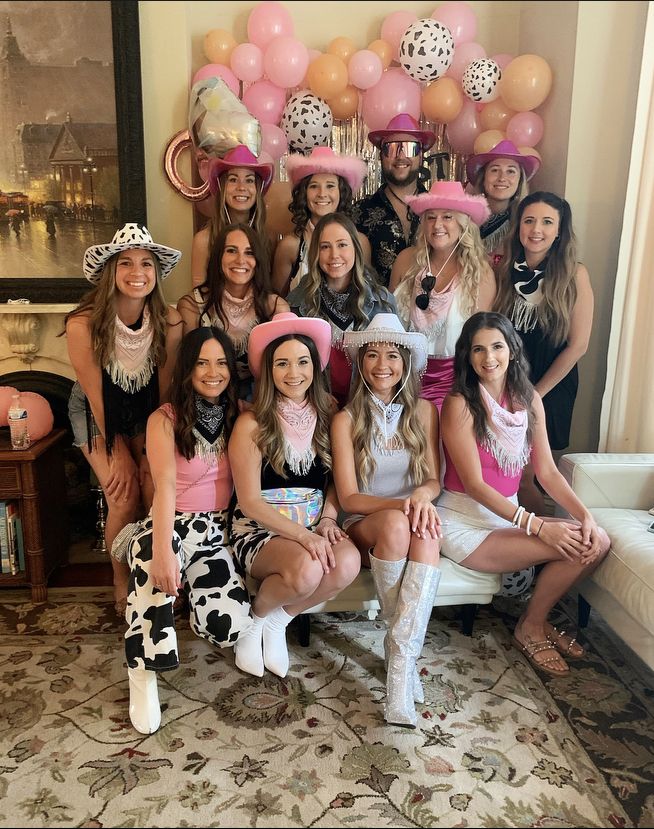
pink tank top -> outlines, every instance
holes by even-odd
[[[509,476],[500,469],[496,460],[490,452],[477,443],[477,447],[481,465],[483,481],[505,497],[513,496],[517,493],[522,473],[515,476]],[[465,493],[465,489],[446,448],[443,446],[446,464],[444,478],[444,487],[453,492]]]
[[[233,492],[233,485],[230,467],[226,451],[220,458],[218,464],[211,464],[198,455],[189,460],[183,457],[175,447],[176,473],[176,510],[182,512],[207,512],[227,509]],[[171,404],[165,404],[159,408],[173,421],[174,415]]]

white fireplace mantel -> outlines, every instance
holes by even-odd
[[[19,303],[0,303],[0,335],[5,342],[0,341],[0,374],[7,374],[14,371],[37,370],[67,376],[74,381],[75,375],[69,360],[65,337],[57,336],[63,331],[63,317],[75,308],[76,304],[52,303]]]

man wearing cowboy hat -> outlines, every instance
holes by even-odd
[[[367,236],[372,248],[372,263],[384,285],[388,286],[393,262],[400,251],[412,244],[419,223],[418,219],[405,204],[404,197],[416,195],[426,190],[419,180],[419,174],[423,161],[423,153],[433,145],[436,137],[432,132],[420,129],[418,122],[408,114],[402,113],[391,119],[386,128],[370,132],[368,138],[380,151],[383,182],[375,193],[358,201],[353,207],[353,218],[358,230]]]

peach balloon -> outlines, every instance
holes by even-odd
[[[489,152],[494,147],[501,141],[505,139],[505,135],[500,130],[487,130],[478,134],[474,141],[473,149],[475,154],[476,155]]]
[[[368,45],[367,49],[378,55],[382,62],[383,70],[387,69],[391,64],[393,57],[393,53],[391,45],[386,41],[382,39],[378,39],[373,41]]]
[[[425,87],[422,93],[422,112],[429,121],[447,124],[458,116],[462,108],[464,100],[461,88],[453,78],[443,77],[432,82]]]
[[[542,157],[539,152],[535,148],[526,146],[521,146],[517,149],[524,155],[528,155],[534,156],[542,162]]]
[[[317,96],[326,100],[337,96],[343,92],[348,84],[348,75],[347,68],[341,59],[331,54],[322,54],[310,63],[306,74],[311,91]]]
[[[232,52],[237,45],[237,42],[231,33],[223,29],[212,29],[204,37],[203,51],[210,63],[229,65]]]
[[[548,64],[542,57],[531,54],[517,56],[504,70],[499,84],[501,97],[508,107],[518,112],[526,112],[538,107],[547,97],[551,89],[552,81],[552,71]]]
[[[54,424],[54,418],[52,410],[49,403],[46,398],[35,392],[25,391],[21,393],[21,401],[28,414],[28,430],[31,440],[34,441],[41,439],[51,432]]]
[[[12,400],[12,396],[19,392],[16,388],[9,386],[2,386],[0,389],[0,426],[8,426],[8,410],[11,405]]]
[[[354,42],[350,37],[340,36],[332,40],[329,44],[326,50],[326,53],[331,54],[339,58],[347,65],[350,59],[356,50],[356,46]]]
[[[497,99],[484,105],[480,113],[479,119],[482,130],[500,130],[505,132],[508,123],[515,114],[513,110],[509,109],[501,98]]]
[[[336,96],[327,100],[327,103],[331,110],[334,119],[345,120],[354,116],[358,109],[359,101],[359,93],[356,87],[348,85],[343,92]]]
[[[273,181],[266,193],[264,197],[264,202],[266,206],[266,226],[269,232],[274,235],[282,236],[293,232],[294,228],[291,219],[291,214],[288,208],[291,201],[291,186],[289,181]]]

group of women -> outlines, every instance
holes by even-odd
[[[415,702],[424,698],[416,668],[440,577],[440,554],[473,569],[501,573],[543,564],[531,599],[514,632],[515,641],[536,667],[558,677],[569,672],[564,658],[582,655],[579,644],[547,623],[549,610],[568,589],[600,562],[610,542],[558,472],[549,449],[566,446],[576,384],[575,363],[586,347],[592,316],[592,294],[587,272],[576,260],[569,205],[550,193],[516,199],[536,165],[504,142],[476,172],[477,195],[466,192],[458,182],[435,182],[429,191],[404,200],[421,220],[415,244],[398,255],[387,291],[370,268],[370,248],[348,216],[352,194],[362,182],[363,164],[327,150],[289,161],[295,234],[278,242],[271,274],[263,195],[273,172],[242,147],[225,155],[211,182],[218,199],[215,221],[193,239],[193,288],[173,309],[163,301],[161,282],[179,260],[180,252],[154,242],[144,226],[126,224],[109,244],[92,246],[85,254],[84,273],[95,286],[66,320],[70,356],[78,377],[70,407],[76,442],[93,468],[107,499],[106,545],[126,550],[126,558],[113,557],[116,610],[126,614],[131,721],[138,731],[151,734],[160,724],[156,673],[178,665],[173,603],[183,588],[187,595],[192,629],[219,646],[234,645],[236,666],[258,677],[267,669],[283,678],[290,668],[285,629],[295,615],[334,596],[355,579],[362,561],[372,572],[386,625],[387,722],[416,727]],[[539,486],[571,514],[571,521],[543,518],[538,487],[517,496],[521,479],[535,477]],[[512,220],[502,256],[489,259],[478,229],[494,223],[488,237],[496,247],[504,213]],[[251,605],[246,579],[257,585]]]

